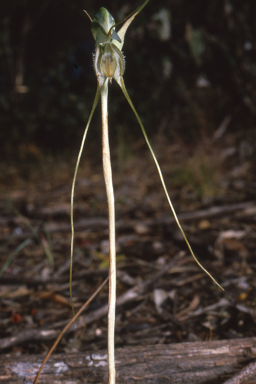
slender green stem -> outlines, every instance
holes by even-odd
[[[122,77],[120,77],[120,81],[118,83],[122,90],[135,115],[139,123],[147,144],[148,146],[154,161],[157,168],[162,185],[167,198],[169,204],[175,219],[178,226],[188,247],[191,254],[196,262],[205,273],[214,281],[217,286],[223,290],[224,290],[220,285],[212,276],[202,265],[198,260],[195,255],[187,238],[180,223],[175,211],[168,193],[162,173],[160,167],[153,150],[149,141],[144,127],[134,106],[129,96],[125,86],[124,81]]]
[[[73,215],[74,197],[75,184],[76,182],[77,174],[84,146],[84,144],[87,134],[90,123],[92,118],[100,96],[100,87],[98,86],[90,115],[85,129],[80,147],[79,153],[77,159],[75,170],[72,183],[71,196],[71,210],[70,214],[71,220],[71,244],[70,265],[70,295],[72,308],[73,316],[74,316],[73,296],[72,293],[72,280],[73,264],[74,242],[74,219]]]
[[[114,193],[112,179],[112,175],[108,131],[108,79],[107,79],[101,89],[102,120],[102,145],[103,167],[108,206],[109,224],[109,256],[110,260],[109,285],[108,319],[108,360],[109,380],[109,384],[115,384],[115,369],[114,346],[115,316],[116,292],[116,260],[115,237],[115,216]]]

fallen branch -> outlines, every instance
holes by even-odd
[[[244,217],[254,215],[255,213],[255,201],[250,202],[245,202],[234,204],[211,207],[206,209],[184,213],[179,213],[179,218],[181,222],[185,222],[193,220],[200,220],[206,218],[216,217],[228,214],[242,212]],[[93,230],[97,230],[109,227],[108,226],[108,220],[104,217],[96,217],[92,218],[77,220],[75,224],[77,232],[87,229]],[[45,226],[45,230],[52,234],[58,232],[70,232],[70,223],[61,223],[53,221],[47,223]],[[130,229],[135,230],[139,220],[124,220],[120,219],[116,221],[116,227],[117,231],[130,230]],[[175,219],[172,217],[168,217],[170,218],[149,220],[144,221],[144,225],[150,227],[154,227],[157,225],[171,225],[175,223]],[[23,240],[30,236],[30,232],[25,232],[18,235],[10,235],[2,236],[1,241],[6,241],[11,238],[13,239]]]
[[[240,339],[204,342],[185,343],[166,345],[124,347],[116,350],[116,362],[117,380],[119,384],[135,384],[139,383],[148,384],[180,384],[220,384],[232,376],[250,361],[256,357],[256,338]],[[105,384],[107,380],[107,351],[94,352],[53,355],[44,368],[38,384],[61,384],[66,383],[79,384],[83,383],[90,384]],[[42,356],[7,356],[0,356],[0,378],[4,383],[23,384],[25,379],[26,383],[32,384],[39,367],[43,360]],[[254,371],[250,377],[243,376],[243,384],[252,384],[256,382],[256,374]]]
[[[247,382],[255,383],[256,373],[256,361],[253,361],[253,362],[249,364],[231,378],[223,384],[241,384]]]

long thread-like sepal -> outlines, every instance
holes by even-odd
[[[122,77],[120,77],[120,81],[118,83],[122,90],[135,115],[138,121],[144,136],[147,144],[152,156],[157,168],[162,185],[168,201],[176,222],[182,234],[191,254],[196,262],[199,266],[214,282],[220,289],[224,290],[220,285],[213,277],[202,265],[198,260],[195,255],[187,238],[180,223],[175,211],[167,190],[163,176],[160,167],[153,150],[147,136],[145,129],[135,108],[130,98],[125,86],[124,81]]]
[[[72,291],[72,280],[73,264],[74,242],[74,219],[73,215],[74,199],[74,192],[78,169],[80,163],[81,157],[83,150],[85,141],[91,120],[93,116],[96,107],[101,93],[101,89],[98,85],[94,101],[90,115],[84,132],[76,164],[72,183],[71,196],[71,210],[70,214],[71,220],[71,244],[70,265],[70,293],[71,303],[73,315],[74,317],[74,309]]]

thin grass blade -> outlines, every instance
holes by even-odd
[[[32,239],[28,238],[19,245],[9,256],[0,270],[0,278],[3,275],[4,271],[8,268],[11,263],[21,250],[27,246],[31,241],[31,240]]]

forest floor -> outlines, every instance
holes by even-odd
[[[112,155],[116,208],[117,254],[117,287],[116,346],[167,344],[178,342],[229,339],[256,336],[256,201],[255,197],[256,183],[255,154],[252,143],[237,134],[226,134],[220,139],[205,140],[192,150],[178,140],[173,144],[158,140],[154,145],[171,198],[184,230],[199,261],[212,274],[225,290],[221,291],[197,265],[190,254],[169,208],[154,164],[142,141],[131,148],[121,148]],[[60,331],[72,316],[69,288],[70,244],[70,192],[75,159],[63,162],[56,161],[35,169],[26,181],[15,167],[7,168],[0,182],[0,354],[41,354],[47,351]],[[73,275],[73,293],[76,312],[108,275],[108,223],[106,197],[100,161],[95,159],[92,151],[85,153],[77,179],[74,206],[75,232]],[[72,328],[62,339],[55,353],[105,349],[107,344],[107,323],[106,308],[109,287],[105,287],[78,320],[76,329]],[[23,167],[23,177],[29,167],[26,163]]]

